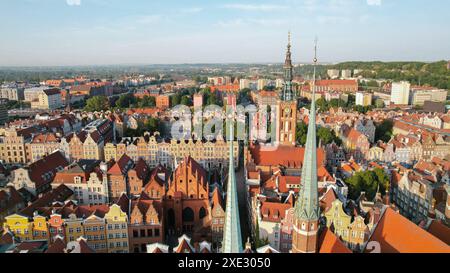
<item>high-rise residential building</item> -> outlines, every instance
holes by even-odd
[[[7,87],[5,88],[1,88],[0,93],[0,98],[17,101],[22,100],[24,100],[24,88],[14,87]]]
[[[342,70],[342,78],[344,79],[348,79],[352,78],[352,70],[346,69],[348,70]]]
[[[32,101],[31,102],[31,107],[35,109],[45,109],[52,110],[57,109],[62,107],[62,99],[60,89],[56,88],[51,88],[53,89],[47,89],[40,92],[39,92],[37,100],[36,99]]]
[[[408,105],[409,101],[410,87],[410,83],[405,81],[401,81],[403,82],[392,83],[391,94],[391,102],[397,105]]]
[[[268,86],[269,84],[269,80],[267,79],[258,79],[257,82],[257,89],[259,90],[263,90],[265,86]]]
[[[7,121],[8,123],[8,118],[7,99],[0,99],[0,125],[4,125]]]
[[[28,102],[31,102],[38,99],[39,97],[40,92],[44,91],[44,90],[48,89],[48,86],[37,86],[39,87],[35,87],[25,88],[24,93],[24,100]]]
[[[240,88],[241,90],[246,88],[250,88],[251,80],[247,79],[240,79],[239,86],[240,84]]]
[[[425,101],[438,102],[445,102],[447,98],[447,90],[442,89],[438,89],[430,87],[412,87],[410,93],[410,97],[409,101],[411,105],[416,105],[423,106],[425,103]]]
[[[356,92],[356,96],[355,101],[356,105],[367,106],[371,105],[372,103],[372,95],[371,93],[363,92]]]
[[[337,69],[329,69],[328,71],[327,69],[327,74],[330,79],[335,79],[339,78],[340,71]]]
[[[279,78],[275,80],[275,88],[282,88],[284,84],[284,79],[280,78]]]
[[[359,74],[363,72],[363,70],[361,69],[354,69],[353,72],[354,77],[355,77]]]

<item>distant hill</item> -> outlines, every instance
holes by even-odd
[[[391,80],[395,81],[406,80],[410,82],[414,85],[422,84],[450,90],[450,70],[447,69],[448,61],[441,61],[430,63],[420,62],[345,62],[333,65],[327,66],[328,69],[361,69],[364,71],[359,74],[366,78],[383,79]]]

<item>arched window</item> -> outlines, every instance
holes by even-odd
[[[306,224],[304,223],[302,223],[301,228],[302,230],[306,230]]]
[[[194,211],[189,207],[188,207],[184,209],[182,213],[182,221],[185,222],[193,222],[194,220]]]
[[[206,217],[207,213],[205,208],[203,207],[201,207],[199,211],[199,219],[204,219],[202,218]]]

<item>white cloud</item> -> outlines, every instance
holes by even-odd
[[[266,11],[283,10],[288,8],[286,6],[276,5],[261,4],[261,5],[241,4],[229,4],[222,6],[225,8],[231,9],[235,9],[247,11]]]
[[[81,4],[81,0],[66,0],[67,5],[72,6],[80,6]]]
[[[367,0],[367,4],[371,6],[380,6],[382,4],[382,0]]]

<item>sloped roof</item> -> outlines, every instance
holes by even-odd
[[[26,216],[31,217],[36,209],[39,208],[50,206],[52,203],[57,202],[64,202],[74,194],[74,192],[64,184],[61,184],[56,188],[44,194],[43,196],[21,211],[20,210],[20,214]]]
[[[59,237],[51,244],[50,244],[48,248],[45,252],[46,253],[64,253],[64,251],[66,247],[66,245],[61,237]]]
[[[178,238],[178,245],[174,250],[174,252],[179,253],[194,253],[195,251],[195,250],[191,244],[191,238],[183,234],[182,236]]]
[[[450,245],[450,228],[446,226],[440,222],[435,220],[433,220],[428,228],[428,232],[430,233],[439,239],[444,242],[448,245]]]
[[[329,187],[324,195],[323,194],[319,201],[319,204],[323,212],[327,212],[331,207],[333,202],[338,198],[333,188],[331,186],[330,189]]]
[[[265,150],[259,145],[254,145],[249,147],[250,152],[253,158],[256,165],[271,166],[276,166],[281,165],[291,167],[299,168],[303,165],[305,147],[300,147],[278,146],[276,150]],[[317,148],[317,165],[320,166],[324,165],[325,157],[325,151],[321,148]]]
[[[450,253],[450,246],[436,237],[421,228],[390,208],[387,208],[375,228],[369,242],[374,241],[380,244],[381,253]],[[366,249],[366,252],[370,252],[371,250]]]
[[[121,175],[125,174],[127,172],[127,168],[131,165],[132,161],[132,159],[128,156],[125,154],[123,154],[121,158],[108,170],[108,174]]]
[[[29,165],[29,175],[31,180],[35,183],[37,188],[38,188],[48,183],[52,182],[58,170],[62,169],[69,165],[69,163],[64,155],[59,151],[53,153]]]
[[[346,247],[344,243],[328,228],[325,228],[321,233],[319,239],[319,253],[352,253],[352,251]]]
[[[216,187],[213,192],[211,201],[212,205],[212,209],[216,207],[218,205],[224,210],[225,210],[224,201],[220,192],[219,188],[217,187]]]

